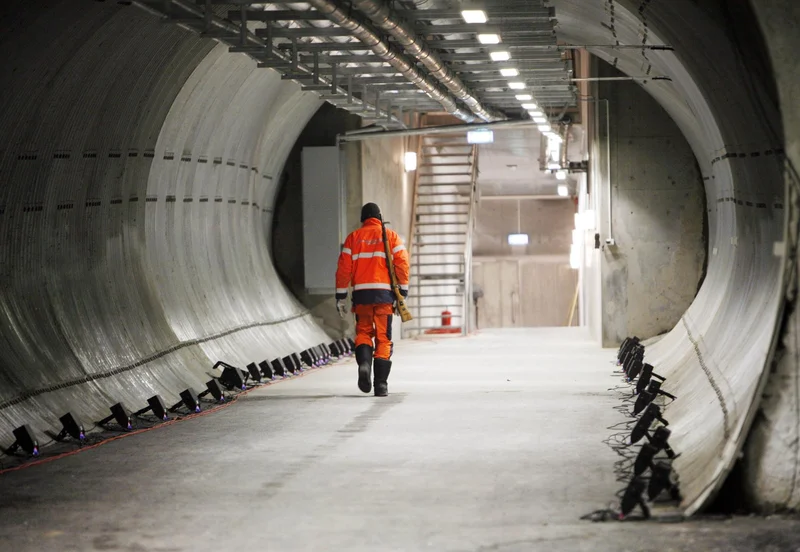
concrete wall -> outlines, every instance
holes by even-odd
[[[391,222],[390,226],[407,242],[413,196],[413,173],[405,173],[404,166],[405,140],[401,138],[369,140],[361,142],[362,192],[363,203],[374,202],[380,206],[385,221]],[[353,223],[359,223],[356,218]]]
[[[773,370],[763,396],[761,409],[748,439],[744,460],[745,488],[752,505],[765,512],[800,509],[800,410],[800,312],[797,301],[800,269],[797,251],[797,240],[800,209],[800,102],[800,63],[796,54],[800,49],[800,12],[796,2],[789,0],[759,0],[751,2],[765,42],[763,53],[768,59],[757,58],[747,66],[768,75],[763,81],[772,84],[769,69],[773,69],[776,100],[782,107],[782,132],[786,150],[785,172],[790,216],[784,241],[787,253],[788,303]],[[749,10],[740,7],[737,30],[753,32]],[[763,49],[751,47],[745,50],[755,56]]]
[[[476,227],[473,238],[474,274],[475,283],[483,289],[484,297],[478,301],[478,324],[479,328],[559,326],[565,325],[577,282],[578,272],[569,268],[569,256],[574,224],[575,202],[571,199],[491,199],[483,198],[478,209]],[[509,233],[528,233],[529,241],[528,246],[509,246],[507,239]]]
[[[409,239],[408,233],[413,199],[413,176],[405,172],[404,163],[404,154],[406,150],[405,140],[401,138],[385,139],[368,140],[361,142],[362,203],[373,202],[380,206],[384,220],[390,222],[390,227],[400,235],[408,245]],[[399,317],[395,315],[392,328],[393,340],[399,340],[402,336],[402,323]],[[357,227],[360,218],[356,218],[353,222]]]
[[[569,255],[576,209],[573,201],[567,198],[547,200],[525,199],[484,199],[480,203],[477,213],[476,227],[473,238],[473,255],[480,256],[517,255]],[[525,246],[510,246],[507,240],[508,234],[519,232],[529,234],[529,244]]]
[[[351,324],[340,319],[335,307],[335,298],[331,296],[307,294],[305,289],[302,196],[302,175],[301,154],[303,147],[335,146],[337,135],[360,127],[360,118],[344,110],[339,109],[324,103],[304,128],[291,150],[281,177],[275,205],[275,215],[273,225],[272,246],[276,268],[283,282],[330,335],[349,335],[352,331]],[[353,220],[358,221],[361,199],[361,152],[358,144],[346,144],[347,153],[348,195],[348,227],[353,230]],[[331,274],[331,286],[335,277]]]
[[[663,108],[635,82],[600,82],[598,90],[600,99],[607,99],[610,112],[610,151],[612,219],[612,234],[617,245],[604,247],[602,269],[603,325],[602,342],[605,347],[618,346],[629,334],[647,338],[666,332],[673,328],[694,299],[704,270],[707,242],[704,232],[705,217],[703,184],[694,154],[677,126]],[[601,139],[598,145],[601,159],[606,159],[605,104],[599,104]],[[600,60],[598,73],[599,77],[620,77],[622,73]]]
[[[568,319],[578,280],[578,272],[570,268],[568,255],[504,257],[495,258],[487,257],[475,258],[473,265],[473,279],[485,295],[478,301],[477,324],[478,329],[525,327],[554,327],[567,325]],[[578,319],[577,309],[574,320]]]
[[[337,135],[360,127],[360,118],[348,112],[326,104],[309,121],[291,151],[283,173],[277,199],[272,245],[277,269],[283,281],[330,335],[353,335],[353,321],[349,318],[342,320],[335,309],[335,297],[307,294],[304,286],[303,245],[302,240],[303,222],[301,190],[302,180],[300,155],[303,147],[335,146]],[[350,232],[360,227],[360,209],[365,202],[375,202],[381,207],[384,218],[392,223],[391,227],[404,237],[409,228],[412,196],[410,181],[404,170],[405,145],[402,139],[378,139],[344,144],[346,159],[346,229]],[[400,336],[399,325],[394,334]],[[332,286],[335,275],[331,274]]]

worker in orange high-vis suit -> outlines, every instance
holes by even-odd
[[[380,397],[388,395],[388,378],[392,365],[391,358],[393,350],[392,335],[392,319],[396,297],[392,291],[382,232],[383,224],[379,207],[373,203],[367,203],[362,207],[361,216],[362,227],[350,234],[346,239],[339,258],[336,276],[336,291],[337,307],[342,317],[346,315],[346,301],[348,288],[352,286],[352,311],[356,317],[356,346],[355,353],[358,366],[358,386],[363,393],[370,393],[372,385],[370,381],[374,355],[374,395]],[[387,239],[401,293],[404,297],[408,295],[409,272],[408,254],[400,237],[393,231],[386,228]]]

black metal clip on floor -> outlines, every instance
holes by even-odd
[[[616,494],[620,501],[618,509],[610,508],[595,511],[580,518],[594,521],[648,519],[652,516],[649,503],[681,501],[677,479],[671,462],[679,456],[673,451],[668,442],[671,433],[668,428],[669,422],[662,416],[662,405],[656,404],[656,399],[667,398],[673,401],[678,398],[661,388],[666,378],[654,372],[654,367],[645,361],[645,346],[638,337],[632,336],[624,340],[617,353],[616,364],[620,369],[626,386],[614,388],[621,391],[622,405],[614,408],[625,414],[629,420],[608,428],[615,432],[605,442],[621,459],[614,464],[617,479],[628,483]],[[638,505],[641,512],[640,518],[630,516]],[[630,448],[642,440],[646,439],[637,452]],[[656,421],[661,424],[653,428]]]
[[[155,425],[143,419],[143,415],[149,412],[156,418],[156,423],[170,421],[169,413],[176,413],[185,407],[189,415],[202,412],[202,399],[211,395],[211,405],[220,405],[246,390],[270,383],[278,378],[285,378],[300,374],[308,369],[319,368],[333,361],[352,355],[356,345],[351,338],[343,338],[328,344],[323,343],[271,361],[265,360],[248,364],[245,370],[219,360],[212,369],[222,369],[220,376],[213,376],[206,384],[206,389],[199,393],[190,387],[179,392],[180,400],[168,408],[161,395],[155,395],[147,399],[147,406],[131,413],[121,401],[110,406],[110,415],[96,422],[95,426],[109,431],[132,432],[135,426],[134,419],[149,423],[148,429]],[[25,424],[13,429],[14,441],[4,452],[13,457],[21,448],[30,460],[40,455],[40,445],[29,425]],[[52,436],[53,442],[64,443],[69,436],[81,447],[87,442],[87,432],[76,416],[69,411],[59,418],[63,430]],[[113,420],[116,425],[109,425]],[[108,439],[100,439],[99,443]]]

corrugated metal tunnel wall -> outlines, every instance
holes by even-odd
[[[0,239],[3,245],[0,261],[0,436],[23,422],[40,431],[57,426],[59,415],[71,410],[86,422],[105,416],[109,405],[121,400],[130,407],[140,407],[155,392],[171,400],[188,385],[201,390],[216,360],[242,364],[298,351],[325,340],[325,336],[278,281],[267,248],[276,179],[297,135],[320,104],[319,100],[273,72],[256,70],[254,61],[164,22],[136,7],[75,0],[55,2],[9,1],[2,6],[2,96],[0,100]]]
[[[631,76],[658,75],[670,80],[649,81],[644,87],[676,121],[696,155],[705,184],[709,225],[709,256],[707,276],[694,301],[675,328],[656,344],[648,347],[645,360],[653,364],[657,372],[667,377],[664,389],[680,397],[664,410],[672,432],[670,444],[680,456],[674,463],[683,497],[682,507],[690,514],[705,505],[722,483],[746,438],[769,372],[774,333],[779,324],[784,289],[782,256],[774,254],[776,244],[784,241],[785,199],[781,157],[780,114],[767,96],[762,84],[753,80],[744,67],[723,16],[710,6],[701,7],[688,0],[655,3],[620,0],[554,0],[559,20],[558,38],[580,44],[665,44],[674,47],[674,51],[591,49],[594,53]]]

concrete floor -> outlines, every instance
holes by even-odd
[[[358,393],[353,361],[252,393],[218,413],[111,443],[95,450],[0,477],[0,550],[192,551],[431,550],[435,551],[624,550],[800,550],[800,522],[795,520],[747,518],[674,524],[638,523],[592,523],[578,520],[581,515],[608,504],[618,487],[610,468],[616,457],[601,441],[618,420],[610,375],[613,351],[599,349],[578,329],[483,332],[476,337],[398,344],[389,398],[380,399]]]

